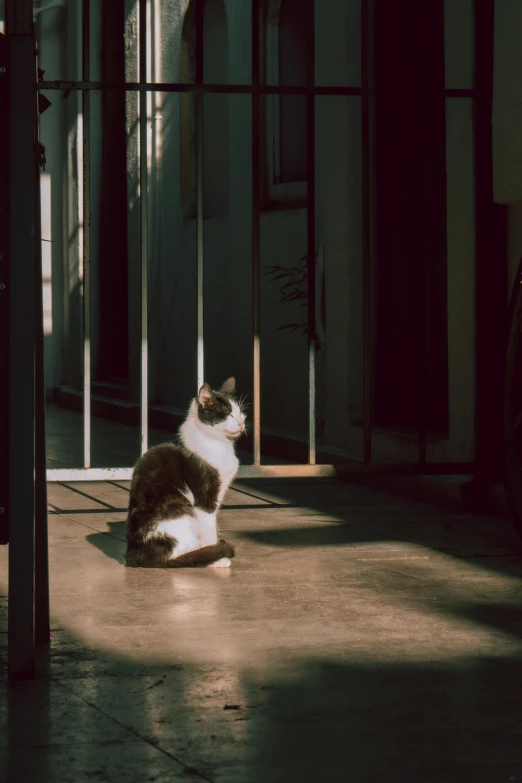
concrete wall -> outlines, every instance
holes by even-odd
[[[317,99],[317,245],[325,272],[326,315],[322,347],[318,359],[318,417],[326,445],[360,454],[362,429],[354,424],[362,410],[361,208],[360,101],[353,97],[323,97]],[[196,221],[182,217],[180,183],[180,96],[164,92],[148,98],[149,170],[149,287],[150,401],[184,407],[196,389]],[[214,386],[235,373],[241,391],[251,393],[251,97],[238,95],[219,97],[214,110],[228,116],[228,139],[220,137],[219,125],[206,115],[205,156],[228,157],[228,196],[225,209],[205,219],[205,375]],[[447,100],[448,298],[450,438],[429,445],[431,459],[471,459],[473,451],[474,314],[473,309],[474,226],[472,108],[468,99]],[[78,97],[73,94],[65,101],[59,96],[42,124],[53,169],[65,176],[65,198],[61,201],[61,178],[56,174],[52,220],[64,225],[63,257],[53,254],[53,332],[48,341],[47,382],[81,383],[79,280],[81,213],[76,199]],[[300,307],[278,303],[278,287],[262,274],[262,425],[305,436],[307,428],[307,338],[276,327],[304,319]],[[316,4],[317,83],[328,84],[360,84],[359,1],[355,0],[323,0]],[[139,388],[139,257],[138,98],[130,93],[127,100],[127,132],[130,313],[129,346],[133,394]],[[149,75],[155,82],[180,80],[180,45],[187,0],[151,0],[151,14],[156,24],[149,37]],[[262,212],[261,219],[262,265],[293,266],[306,252],[306,210],[302,208]],[[470,87],[472,77],[472,0],[446,0],[447,87]],[[225,0],[227,51],[228,79],[232,83],[248,83],[250,76],[250,7],[244,0]],[[41,58],[53,56],[65,76],[79,73],[76,1],[70,3],[58,32],[41,27]],[[375,431],[373,444],[375,457],[408,459],[416,457],[413,439]],[[126,28],[127,80],[137,77],[137,12],[135,0],[128,0]],[[93,95],[92,156],[92,231],[96,234],[100,157],[96,129],[99,125],[98,99]],[[93,237],[93,279],[96,275],[96,243]],[[92,350],[96,353],[97,335],[94,329]],[[96,311],[96,293],[93,285],[93,315]],[[60,319],[60,300],[63,304],[63,328]]]

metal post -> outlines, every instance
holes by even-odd
[[[0,122],[0,378],[7,378],[9,373],[9,300],[10,294],[9,271],[9,203],[10,199],[9,188],[9,122]],[[8,544],[9,537],[9,387],[5,380],[0,386],[0,545]],[[0,112],[6,117],[9,103],[9,65],[7,39],[6,35],[0,34],[0,67],[5,69],[0,77]]]
[[[27,679],[34,677],[35,653],[34,620],[35,516],[35,328],[34,286],[35,236],[35,153],[36,69],[31,0],[11,0],[7,5],[7,26],[10,48],[9,76],[10,82],[10,156],[11,167],[10,188],[10,362],[9,371],[10,407],[10,518],[8,636],[8,669],[10,678]]]
[[[372,358],[371,309],[371,260],[370,177],[370,21],[369,0],[362,0],[361,17],[361,126],[362,188],[361,197],[362,219],[362,265],[363,329],[363,416],[364,462],[370,462],[372,458]]]
[[[418,396],[418,422],[417,445],[417,460],[420,465],[426,465],[427,459],[427,426],[429,367],[431,351],[431,323],[430,300],[430,287],[432,256],[425,254],[421,274],[422,290],[418,292],[423,303],[423,322],[418,325],[422,333],[421,354],[418,358]],[[428,242],[433,241],[432,237],[428,236],[429,228],[429,222],[424,208],[422,215],[425,237]],[[419,173],[424,176],[425,168],[425,161],[420,161],[419,166]]]
[[[308,273],[308,352],[309,386],[309,412],[308,463],[313,466],[316,462],[316,327],[315,276],[316,272],[315,249],[316,240],[315,221],[315,45],[315,0],[309,0],[305,7],[308,14],[307,24],[308,28],[307,41],[307,148],[307,247]]]
[[[83,241],[82,251],[83,321],[83,402],[84,467],[89,468],[91,464],[91,363],[90,340],[90,195],[90,90],[82,90],[82,151],[83,219],[82,231]],[[82,0],[82,78],[87,82],[90,78],[90,0]]]
[[[475,58],[474,75],[477,94],[474,104],[475,190],[475,438],[475,456],[477,477],[481,482],[502,483],[504,479],[503,412],[504,381],[507,338],[506,334],[508,302],[507,206],[493,203],[492,131],[491,120],[493,89],[494,0],[474,0],[475,26]]]
[[[197,368],[198,390],[204,382],[204,243],[203,187],[203,126],[204,96],[202,92],[197,92],[196,97],[196,233],[197,321]],[[196,0],[196,85],[203,84],[204,72],[203,28],[204,18],[204,0]]]
[[[37,643],[48,643],[50,638],[49,571],[46,465],[45,420],[44,346],[43,315],[43,286],[41,242],[41,209],[39,181],[40,177],[40,160],[35,155],[35,200],[36,204],[35,215],[35,352],[35,416],[36,420],[35,443],[35,593],[35,639]],[[35,127],[35,139],[38,139],[38,123]]]
[[[139,108],[140,170],[140,287],[141,298],[140,313],[140,341],[141,345],[140,356],[141,360],[140,371],[140,417],[141,439],[141,453],[144,454],[148,448],[148,164],[147,93],[143,90],[140,94]],[[147,0],[139,0],[139,76],[140,84],[146,83],[147,79]]]
[[[260,97],[258,89],[260,78],[259,40],[260,36],[260,0],[253,0],[252,5],[251,43],[252,55],[252,83],[254,90],[252,94],[252,300],[253,322],[253,464],[258,467],[261,463],[260,400],[261,393],[260,382],[260,206],[259,202],[260,196]]]

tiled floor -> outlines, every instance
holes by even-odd
[[[232,569],[161,571],[125,569],[123,563],[127,484],[49,485],[52,645],[41,653],[37,681],[9,686],[0,674],[0,783],[153,782],[201,779],[218,783],[454,783],[511,783],[522,780],[522,548],[507,519],[461,516],[333,481],[240,482],[228,495],[221,516],[221,531],[238,545]],[[62,466],[81,445],[76,414],[59,415],[50,429],[50,466]],[[123,427],[95,421],[100,443],[114,450],[103,460],[119,467],[134,448],[133,434]],[[6,594],[7,550],[0,546],[0,593]],[[0,638],[6,654],[6,598],[0,599]]]

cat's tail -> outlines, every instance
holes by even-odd
[[[208,565],[224,557],[233,558],[235,554],[235,547],[222,539],[218,543],[200,548],[184,554],[174,559],[171,559],[166,562],[164,567],[170,568],[191,567],[200,567]]]

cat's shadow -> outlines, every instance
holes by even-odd
[[[108,530],[104,532],[97,532],[90,534],[86,537],[87,541],[99,550],[106,556],[113,559],[120,564],[124,564],[125,560],[125,538],[126,520],[116,521],[108,522]],[[118,547],[117,542],[120,544]]]

